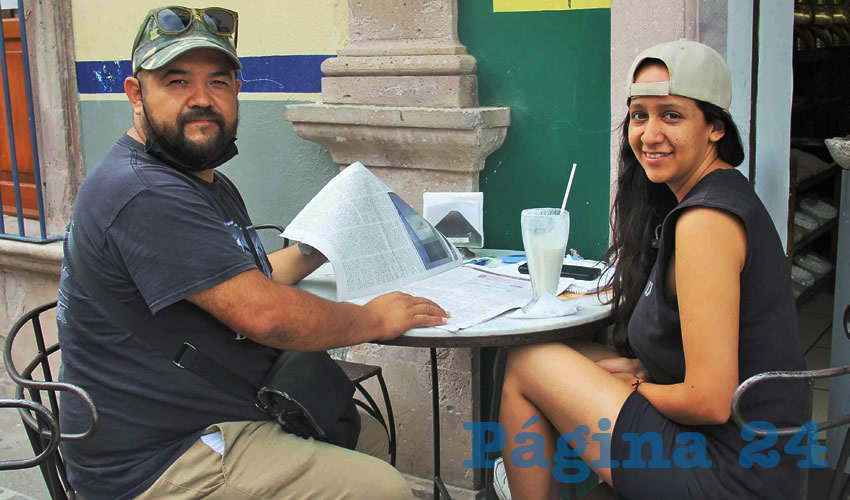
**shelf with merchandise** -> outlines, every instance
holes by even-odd
[[[835,275],[833,270],[826,274],[815,279],[813,284],[806,286],[794,281],[792,283],[795,299],[798,305],[803,304],[821,290],[830,289],[834,286],[834,279]]]

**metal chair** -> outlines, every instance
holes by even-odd
[[[387,387],[382,374],[382,368],[378,366],[339,360],[335,360],[340,366],[352,382],[359,393],[366,399],[366,403],[355,398],[354,402],[382,424],[387,432],[389,439],[389,446],[390,464],[395,466],[396,458],[396,437],[394,417]],[[386,420],[372,396],[368,393],[361,383],[372,377],[377,377],[387,412]]]
[[[35,413],[37,419],[43,420],[50,433],[47,446],[33,458],[14,460],[6,460],[0,461],[0,471],[25,469],[39,465],[58,449],[59,441],[59,427],[58,422],[53,414],[47,408],[42,405],[29,400],[13,399],[0,399],[0,409],[5,408],[15,408],[30,413]]]
[[[388,391],[380,366],[366,364],[340,360],[335,360],[340,366],[354,385],[357,390],[366,402],[355,399],[355,404],[362,408],[374,418],[379,421],[389,436],[389,452],[391,465],[395,466],[396,458],[396,436],[394,416]],[[363,386],[362,383],[372,377],[377,377],[382,393],[383,399],[387,413],[386,420],[374,399]],[[282,234],[284,230],[282,226],[273,224],[254,225],[255,230],[273,229]],[[284,237],[284,247],[289,246],[289,240]]]
[[[33,459],[0,462],[0,470],[28,468],[38,465],[53,500],[75,499],[75,493],[67,479],[64,463],[58,449],[60,442],[83,440],[94,434],[99,426],[99,415],[93,400],[86,391],[76,385],[54,381],[53,371],[50,364],[50,355],[59,351],[59,343],[46,347],[41,321],[41,314],[56,307],[56,300],[25,313],[11,328],[6,340],[4,350],[4,363],[9,376],[17,386],[14,400],[0,400],[0,407],[17,407],[35,455]],[[90,424],[88,429],[81,433],[61,433],[57,417],[59,408],[56,391],[67,391],[74,394],[84,402],[90,414]],[[18,371],[12,357],[13,346],[18,335],[30,323],[37,352],[22,371]],[[36,370],[41,367],[41,377],[37,378]],[[43,405],[46,398],[49,407]]]
[[[752,376],[740,384],[734,394],[732,402],[732,419],[742,429],[748,425],[741,415],[740,410],[741,399],[747,390],[760,383],[771,380],[802,380],[806,382],[806,408],[811,409],[811,397],[814,379],[830,378],[850,374],[850,365],[819,370],[799,371],[780,371],[768,372]],[[828,500],[836,500],[840,498],[846,498],[850,492],[850,484],[848,484],[848,476],[845,472],[850,456],[850,432],[846,432],[836,467],[831,479],[828,496]],[[818,431],[840,427],[850,423],[850,415],[845,415],[834,419],[818,423]],[[799,499],[807,500],[809,496],[808,488],[810,483],[809,469],[801,469],[802,478]],[[770,432],[778,437],[793,436],[805,428],[801,426],[781,428]],[[769,432],[754,427],[750,427],[756,438],[764,438]],[[812,469],[812,471],[824,471],[824,469]]]

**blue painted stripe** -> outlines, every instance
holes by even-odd
[[[256,93],[267,92],[290,93],[317,93],[321,91],[321,63],[332,55],[282,55],[278,56],[240,57],[243,66],[240,77],[243,81],[242,92]],[[104,94],[123,93],[123,83],[125,78],[131,75],[132,68],[130,60],[122,61],[76,61],[76,68],[79,94]]]
[[[124,80],[127,76],[131,76],[131,61],[91,61],[89,62],[76,62],[76,67],[78,86],[78,90],[80,94],[95,94],[124,93],[123,84]]]
[[[335,56],[329,55],[288,55],[282,56],[245,57],[240,59],[243,66],[240,77],[243,81],[242,92],[273,92],[296,93],[316,93],[321,92],[321,79],[323,75],[320,68],[321,64],[324,60]]]

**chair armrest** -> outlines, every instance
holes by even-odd
[[[5,368],[8,374],[17,387],[15,397],[20,400],[26,401],[40,406],[41,401],[38,396],[39,392],[35,392],[36,398],[24,398],[24,388],[29,389],[31,395],[36,391],[47,391],[54,412],[58,411],[58,405],[55,399],[55,391],[65,391],[73,393],[83,401],[90,413],[90,426],[84,433],[59,433],[59,440],[74,441],[88,438],[96,431],[99,425],[99,413],[90,395],[81,387],[71,384],[49,380],[43,381],[33,379],[33,372],[41,365],[49,366],[49,356],[61,348],[58,343],[45,348],[39,318],[40,314],[56,306],[58,302],[52,301],[30,311],[15,322],[6,338],[3,355]],[[22,371],[18,371],[12,356],[12,349],[14,341],[18,334],[28,322],[32,322],[38,347],[38,353]],[[38,422],[31,412],[21,409],[20,414],[25,424],[46,439],[52,434],[52,428],[44,429]],[[49,370],[43,376],[49,379]]]
[[[60,345],[56,344],[48,348],[45,353],[38,356],[24,368],[22,375],[14,372],[14,367],[7,364],[8,374],[17,385],[15,396],[18,400],[30,401],[24,397],[24,388],[29,389],[31,394],[33,390],[51,393],[57,391],[65,391],[75,394],[86,405],[90,418],[90,425],[83,433],[61,433],[58,438],[63,441],[73,441],[86,439],[95,433],[99,426],[99,413],[93,400],[86,390],[76,385],[62,382],[31,380],[32,373],[42,362],[42,357],[47,357],[58,349]],[[37,420],[31,413],[21,410],[21,417],[26,425],[37,432],[41,433],[42,437],[47,437],[45,430],[40,427]]]
[[[762,438],[767,435],[768,431],[755,428],[746,423],[740,413],[740,406],[744,393],[757,384],[771,380],[809,380],[834,377],[850,373],[850,365],[818,370],[796,371],[773,371],[755,375],[742,382],[736,390],[732,398],[731,419],[741,428],[748,427],[756,437]],[[850,415],[818,423],[818,430],[824,430],[840,426],[850,423]],[[791,436],[800,431],[801,427],[786,427],[775,430],[776,436]],[[769,432],[774,435],[774,430]]]
[[[259,224],[261,225],[256,225],[254,226],[255,230],[275,229],[276,230],[280,233],[284,233],[284,227],[276,224]]]
[[[280,225],[274,224],[262,224],[258,225],[254,225],[254,229],[258,231],[260,230],[273,229],[279,232],[282,237],[284,231],[284,227]],[[284,237],[284,248],[289,246],[289,239]]]
[[[0,399],[0,408],[18,408],[22,415],[25,413],[35,420],[31,412],[35,412],[42,421],[46,424],[49,429],[48,442],[43,451],[33,458],[18,460],[8,460],[0,461],[0,471],[5,470],[12,470],[29,468],[39,465],[57,450],[60,440],[59,426],[55,417],[47,408],[40,404],[24,399]]]

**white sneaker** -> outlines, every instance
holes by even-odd
[[[496,496],[501,500],[511,500],[511,493],[509,488],[507,475],[503,459],[500,457],[495,460],[493,485]]]

